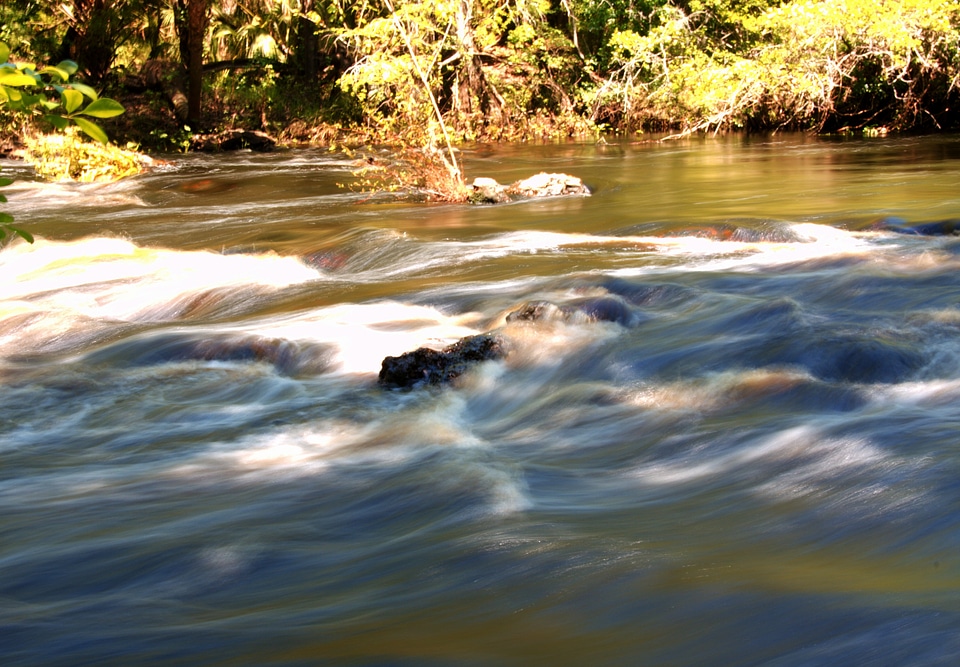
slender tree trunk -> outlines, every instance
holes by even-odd
[[[504,107],[503,100],[487,79],[482,69],[475,41],[475,34],[473,25],[472,0],[459,0],[456,17],[456,33],[457,47],[460,57],[456,94],[453,101],[457,119],[461,129],[479,124],[503,122]]]
[[[457,7],[456,22],[456,35],[458,48],[460,55],[460,74],[458,84],[457,99],[455,103],[460,114],[466,116],[466,121],[470,122],[472,116],[480,111],[478,95],[481,91],[482,85],[482,71],[475,60],[476,49],[472,21],[472,7],[471,0],[460,0]]]
[[[201,104],[204,39],[208,22],[207,0],[188,0],[187,12],[188,36],[187,50],[189,54],[188,71],[188,120],[192,123],[198,123],[201,117]]]

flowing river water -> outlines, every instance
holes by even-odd
[[[668,142],[487,147],[464,150],[468,176],[491,176],[505,183],[545,170],[579,175],[595,194],[491,206],[419,204],[350,191],[351,160],[326,150],[181,156],[145,175],[108,186],[41,184],[18,162],[1,165],[16,177],[6,209],[37,236],[36,244],[12,243],[0,252],[0,662],[4,665],[956,665],[960,649],[960,238],[903,233],[890,228],[960,219],[960,137],[842,140],[778,136]],[[388,392],[376,384],[382,358],[493,329],[511,343],[507,358],[478,365],[451,386]],[[553,304],[553,317],[507,321],[506,314],[536,302]],[[587,316],[601,302],[614,321]]]

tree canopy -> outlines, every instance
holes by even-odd
[[[602,130],[632,131],[645,128],[680,132],[782,129],[830,131],[876,131],[956,129],[960,70],[960,0],[362,0],[8,0],[0,6],[0,40],[26,61],[79,63],[78,78],[89,86],[102,86],[129,107],[128,97],[142,96],[140,112],[128,113],[114,132],[173,147],[183,144],[183,133],[226,126],[306,135],[322,126],[358,127],[378,138],[438,142],[445,132],[455,141],[548,137]],[[135,126],[148,109],[168,115],[179,129]]]

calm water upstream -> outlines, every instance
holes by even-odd
[[[595,196],[484,207],[399,203],[338,188],[352,177],[346,157],[322,151],[180,157],[150,174],[109,186],[39,184],[20,163],[1,164],[18,178],[6,209],[39,238],[0,251],[0,664],[10,665],[954,665],[960,663],[960,237],[895,234],[873,224],[884,219],[913,225],[960,218],[960,137],[833,141],[788,136],[691,142],[484,148],[464,152],[469,175],[512,181],[546,169],[581,176]],[[499,328],[513,346],[507,359],[478,366],[455,387],[384,392],[375,384],[382,357]],[[536,301],[581,315],[507,323],[506,314]],[[620,308],[618,321],[591,321],[582,311],[599,298]]]

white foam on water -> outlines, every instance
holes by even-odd
[[[158,322],[175,320],[199,298],[213,291],[222,291],[226,296],[244,289],[274,290],[319,279],[321,275],[295,258],[272,255],[224,255],[200,251],[180,251],[140,247],[126,240],[107,238],[89,238],[71,242],[37,240],[35,244],[18,243],[0,253],[0,355],[7,351],[23,352],[25,347],[37,349],[66,335],[74,328],[85,331],[106,326],[111,322]]]
[[[16,180],[4,190],[11,202],[6,207],[18,216],[20,211],[34,213],[38,210],[59,208],[68,205],[72,208],[89,206],[99,208],[114,206],[130,206],[145,207],[149,205],[131,191],[140,187],[136,179],[124,179],[119,181],[104,183],[80,183],[72,181],[53,182]]]
[[[336,350],[333,361],[336,372],[351,374],[378,373],[383,359],[387,356],[397,356],[424,346],[440,349],[466,336],[478,333],[478,329],[468,326],[478,320],[476,314],[449,316],[434,308],[393,301],[378,301],[361,304],[344,304],[266,320],[248,321],[243,324],[241,331],[291,340],[332,344]]]
[[[784,447],[777,451],[777,458],[771,460],[772,467],[764,476],[765,481],[756,487],[756,494],[780,502],[789,502],[809,497],[829,513],[892,518],[894,512],[924,502],[925,493],[911,482],[925,462],[921,460],[912,460],[885,452],[871,443],[868,438],[835,438],[801,434],[799,439],[791,438],[788,432],[783,436]]]
[[[689,452],[634,468],[629,475],[645,487],[699,487],[711,484],[746,484],[751,493],[777,503],[794,501],[809,498],[830,513],[880,517],[924,501],[924,492],[910,483],[924,463],[889,453],[874,445],[868,437],[832,437],[811,424],[791,428],[747,442],[732,445],[708,442],[693,446]]]
[[[658,486],[688,484],[718,477],[738,477],[743,474],[763,479],[769,476],[770,469],[786,462],[798,462],[806,468],[815,468],[832,476],[841,468],[860,467],[878,465],[884,458],[884,454],[864,440],[837,440],[823,437],[815,427],[805,425],[791,428],[749,444],[741,444],[729,447],[718,447],[717,453],[711,453],[712,446],[707,444],[690,453],[673,460],[653,462],[635,469],[632,474],[645,485]]]
[[[774,266],[794,264],[817,259],[846,257],[871,258],[891,252],[896,248],[877,244],[869,236],[815,223],[796,223],[787,228],[797,237],[797,241],[748,241],[726,240],[694,236],[658,237],[652,236],[594,237],[606,244],[622,243],[624,247],[647,248],[655,254],[693,262],[698,270],[736,270],[753,271]],[[675,266],[648,265],[611,270],[609,274],[627,277],[676,270]]]
[[[498,467],[475,465],[476,470],[477,482],[489,490],[489,506],[486,513],[498,516],[508,516],[524,512],[532,508],[534,504],[528,493],[527,488],[518,475]]]
[[[185,482],[215,483],[219,480],[256,483],[318,477],[349,467],[393,469],[414,466],[429,452],[447,452],[451,456],[431,462],[436,466],[436,484],[440,493],[479,492],[485,500],[481,511],[485,514],[505,515],[528,510],[532,504],[520,475],[489,454],[490,445],[474,433],[465,414],[467,399],[454,392],[446,392],[421,402],[407,393],[398,397],[401,409],[384,412],[366,421],[346,419],[326,419],[211,444],[164,469],[155,470],[155,475]]]
[[[960,379],[938,379],[936,380],[908,382],[885,385],[877,385],[865,388],[865,394],[871,398],[876,408],[881,409],[891,409],[901,406],[917,406],[926,408],[955,407],[960,398]]]

